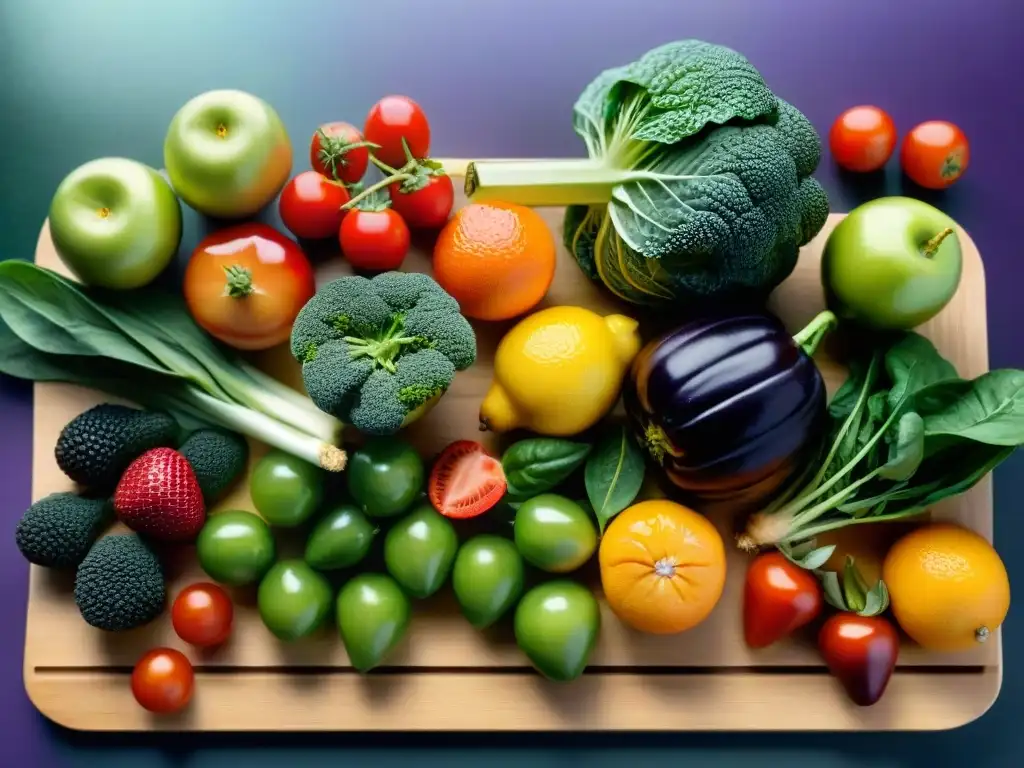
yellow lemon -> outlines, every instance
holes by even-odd
[[[641,344],[637,320],[616,314],[603,317],[582,307],[560,306],[545,309],[523,319],[504,336],[496,350],[493,381],[483,400],[479,414],[482,427],[499,433],[521,428],[549,436],[569,436],[585,430],[601,419],[616,404],[624,377]]]
[[[892,610],[898,623],[911,638],[926,649],[938,651],[956,651],[971,648],[988,639],[1002,623],[1009,609],[1010,593],[1007,571],[998,554],[987,540],[971,530],[948,523],[931,523],[908,533],[893,545],[883,562],[883,578],[889,590]]]

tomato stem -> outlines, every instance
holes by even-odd
[[[955,231],[951,227],[947,227],[940,232],[925,243],[922,252],[925,257],[930,258],[934,256],[942,242]]]
[[[226,290],[226,294],[232,298],[245,298],[253,293],[253,288],[252,275],[250,270],[238,264],[224,267],[225,274],[227,279]]]
[[[408,180],[413,178],[411,174],[403,172],[397,172],[368,187],[357,195],[351,198],[348,202],[341,206],[341,210],[349,210],[357,206],[358,203],[380,190],[385,188],[394,183]]]
[[[318,158],[334,179],[340,180],[338,173],[339,166],[343,169],[347,164],[346,153],[358,148],[379,149],[380,145],[363,140],[355,142],[349,142],[344,137],[329,135],[322,129],[318,130],[320,146],[318,153]]]

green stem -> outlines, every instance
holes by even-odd
[[[465,179],[465,194],[475,202],[499,200],[535,207],[581,204],[596,205],[610,203],[614,187],[635,177],[635,173],[610,167],[603,162],[589,159],[567,159],[563,160],[488,160],[471,162],[467,167]]]
[[[934,256],[942,242],[950,235],[954,233],[953,228],[947,227],[926,242],[922,249],[922,253],[925,257],[930,258]]]
[[[405,171],[412,170],[405,167],[402,169],[396,169],[380,160],[375,156],[371,154],[370,161],[387,176],[393,176]]]
[[[396,182],[408,180],[412,178],[411,174],[399,172],[388,177],[368,187],[362,192],[351,199],[340,208],[343,210],[349,210],[357,206],[359,202],[373,195],[379,190],[387,187]]]
[[[826,310],[817,315],[807,326],[793,337],[794,341],[809,357],[813,357],[820,343],[827,333],[834,329],[838,323],[838,319],[833,312]]]
[[[812,522],[823,514],[835,508],[846,500],[859,488],[877,477],[880,467],[847,486],[841,491],[822,502],[793,516],[790,528],[796,531],[808,523]]]
[[[253,293],[252,274],[250,270],[238,264],[224,267],[225,274],[227,279],[226,290],[226,294],[232,298],[245,298]]]

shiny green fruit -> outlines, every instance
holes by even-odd
[[[343,503],[338,505],[330,511],[316,524],[307,541],[304,558],[309,565],[321,571],[335,570],[350,567],[361,561],[369,551],[377,529],[355,505]]]
[[[292,166],[292,147],[286,129],[277,112],[265,101],[249,93],[237,90],[213,90],[191,98],[173,117],[164,140],[164,164],[174,189],[188,205],[203,214],[218,218],[237,218],[250,216],[258,212],[274,199],[288,180]]]
[[[306,461],[279,450],[275,449],[262,456],[252,470],[249,482],[250,494],[255,508],[271,526],[286,528],[298,526],[310,518],[323,501],[326,477],[324,471]]]
[[[258,610],[265,626],[278,638],[285,641],[293,641],[312,634],[320,627],[331,610],[332,589],[325,577],[300,560],[282,560],[274,565],[261,580],[257,595]]]
[[[443,585],[449,574],[458,549],[458,539],[455,529],[449,520],[441,515],[429,504],[423,504],[393,525],[386,535],[384,547],[385,564],[389,572],[409,595],[418,598],[425,598],[433,594]]]
[[[413,447],[399,437],[369,437],[364,444],[352,454],[346,471],[349,495],[371,517],[386,517],[397,516],[408,510],[418,498],[424,484],[425,472],[423,461]]]
[[[169,184],[156,170],[134,160],[111,157],[86,162],[66,176],[56,190],[49,208],[49,229],[56,251],[67,268],[85,285],[123,290],[142,287],[154,280],[170,263],[176,254],[182,237],[182,213],[180,204]]]
[[[403,638],[408,628],[411,614],[410,601],[396,581],[385,574],[366,573],[353,578],[343,586],[336,599],[336,619],[338,630],[352,665],[358,672],[365,673],[379,665]]]
[[[570,681],[576,679],[585,669],[597,640],[600,628],[600,612],[597,600],[589,589],[575,582],[564,580],[556,580],[536,586],[524,595],[517,606],[514,618],[514,628],[517,644],[538,671],[553,681]]]
[[[244,586],[259,581],[273,564],[276,554],[275,542],[269,527],[259,516],[245,510],[227,510],[210,514],[197,537],[196,548],[198,562],[205,573],[216,582],[231,586]]]
[[[524,562],[513,542],[508,539],[489,534],[481,534],[465,542],[459,549],[452,571],[452,586],[462,613],[473,626],[480,629],[490,626],[503,616],[515,603],[522,593],[524,580]]]
[[[930,320],[944,308],[956,293],[962,274],[962,254],[955,221],[937,208],[913,198],[895,196],[876,199],[863,204],[846,215],[829,235],[822,253],[821,274],[828,307],[840,318],[869,328],[885,330],[910,330]]]
[[[555,573],[566,573],[579,568],[590,559],[596,550],[598,541],[597,529],[591,517],[584,508],[570,499],[560,495],[548,493],[536,496],[522,503],[517,510],[514,525],[514,537],[516,546],[526,561],[543,570]]]

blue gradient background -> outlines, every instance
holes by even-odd
[[[553,156],[582,154],[571,128],[570,109],[578,93],[601,69],[628,61],[661,42],[692,36],[735,47],[750,58],[777,92],[803,110],[823,134],[840,110],[857,103],[877,103],[890,111],[902,131],[929,117],[957,120],[972,140],[971,167],[958,185],[943,195],[921,195],[957,218],[978,243],[987,264],[991,365],[1024,367],[1021,332],[1020,172],[1024,165],[1021,147],[1024,7],[1016,0],[469,0],[274,1],[0,0],[0,258],[30,258],[52,191],[69,169],[100,155],[125,155],[159,167],[163,134],[174,111],[191,96],[211,88],[234,87],[256,92],[278,108],[298,147],[320,121],[341,118],[360,123],[371,103],[386,92],[405,92],[421,102],[432,120],[436,156]],[[1006,676],[1001,698],[981,721],[947,734],[746,735],[477,737],[316,736],[93,736],[64,732],[37,715],[23,692],[21,670],[27,570],[8,534],[0,537],[0,613],[6,621],[0,641],[0,762],[26,766],[154,766],[373,765],[531,764],[538,768],[580,762],[597,767],[630,761],[714,765],[860,766],[1010,765],[1024,752],[1019,716],[1024,700],[1020,610],[1012,608],[1006,628]],[[0,516],[8,532],[29,501],[30,387],[4,379],[0,384]],[[1017,513],[1024,500],[1024,457],[1016,456],[996,471],[996,540],[1015,585],[1024,583],[1024,522]],[[919,193],[901,186],[895,163],[878,179],[856,182],[838,177],[826,156],[819,174],[838,211],[880,194]]]

